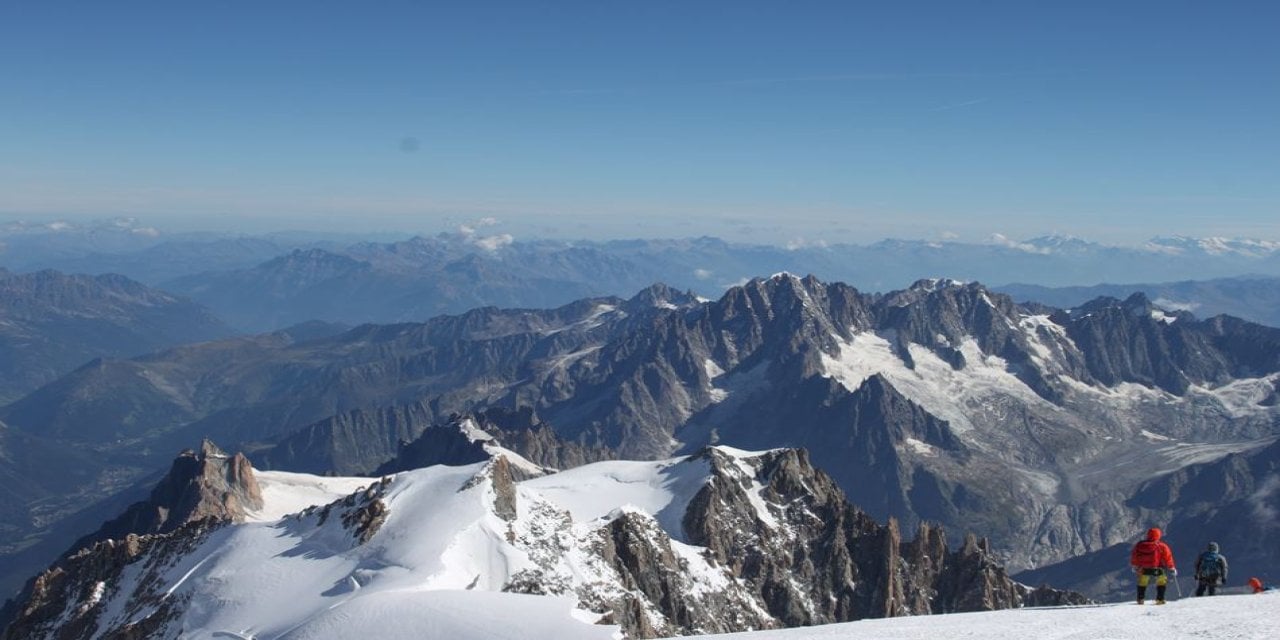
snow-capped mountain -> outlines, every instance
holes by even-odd
[[[881,526],[847,503],[834,483],[794,449],[752,453],[718,446],[688,457],[648,462],[602,462],[517,482],[512,470],[539,468],[491,442],[492,459],[464,466],[435,466],[378,478],[346,479],[250,470],[207,445],[196,457],[206,470],[193,476],[182,458],[171,473],[217,493],[215,471],[235,467],[240,486],[252,484],[261,500],[234,515],[194,517],[167,533],[132,534],[90,545],[35,580],[4,638],[121,637],[175,638],[466,637],[613,637],[618,629],[631,638],[819,624],[853,619],[1082,602],[1079,596],[1015,584],[971,535],[960,549],[949,550],[941,531],[922,526],[915,541],[901,541],[896,523]],[[490,442],[477,425],[463,419],[455,428],[479,441]]]
[[[662,282],[715,299],[728,287],[770,272],[812,273],[868,291],[885,291],[905,287],[917,279],[938,275],[997,284],[1017,281],[1046,286],[1082,286],[1115,281],[1197,280],[1255,274],[1280,276],[1280,241],[1242,238],[1157,238],[1136,246],[1111,245],[1060,234],[1018,239],[995,233],[980,243],[951,240],[886,240],[863,245],[779,240],[778,245],[742,244],[712,238],[618,240],[606,242],[514,238],[495,229],[471,230],[384,242],[354,242],[352,237],[287,232],[251,237],[205,234],[163,234],[134,220],[116,220],[88,226],[61,222],[0,228],[0,266],[20,271],[50,268],[79,273],[117,273],[193,298],[244,331],[270,331],[308,320],[345,323],[418,321],[443,313],[460,313],[479,306],[530,307],[557,306],[586,296],[625,296],[650,283]]]
[[[142,359],[95,363],[1,410],[0,417],[12,428],[81,443],[103,452],[167,451],[199,435],[245,444],[261,462],[349,460],[351,470],[372,472],[406,440],[450,416],[491,407],[527,409],[529,422],[547,425],[558,440],[580,447],[572,457],[536,460],[545,467],[614,457],[660,459],[719,443],[751,450],[803,446],[861,508],[877,518],[898,517],[907,528],[926,521],[983,533],[1012,568],[1041,567],[1127,542],[1150,525],[1176,521],[1180,507],[1152,510],[1131,501],[1143,483],[1193,465],[1266,449],[1280,432],[1280,331],[1227,317],[1198,320],[1189,314],[1164,312],[1142,297],[1100,299],[1070,311],[1023,305],[975,283],[931,279],[886,295],[864,294],[846,285],[781,274],[731,289],[717,301],[704,301],[658,286],[628,299],[588,299],[550,311],[482,309],[421,324],[360,327],[340,335],[297,341],[271,335],[186,348]]]

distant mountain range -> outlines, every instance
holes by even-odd
[[[1136,292],[1141,292],[1162,308],[1171,311],[1188,310],[1203,318],[1225,314],[1253,321],[1269,326],[1280,326],[1280,277],[1266,276],[1243,276],[1206,280],[1137,284],[1103,284],[1073,287],[1049,287],[1027,284],[1011,284],[994,288],[1008,294],[1018,301],[1033,301],[1060,308],[1070,308],[1102,296],[1124,299]]]
[[[543,307],[560,305],[585,296],[624,295],[657,280],[710,298],[755,274],[776,272],[811,273],[876,292],[901,287],[925,275],[945,274],[959,280],[1001,281],[1013,274],[1045,284],[1099,282],[1123,273],[1126,280],[1144,275],[1206,277],[1252,271],[1280,276],[1280,254],[1265,243],[1204,243],[1163,240],[1135,250],[1046,237],[1025,243],[983,245],[887,241],[868,246],[771,247],[730,244],[716,239],[620,241],[602,243],[537,241],[513,242],[491,249],[480,247],[470,235],[444,235],[385,244],[363,243],[339,249],[302,249],[247,269],[197,274],[163,282],[161,286],[207,304],[240,328],[267,330],[314,318],[345,323],[414,321],[444,313],[460,313],[478,306]]]
[[[118,275],[87,276],[45,271],[18,275],[0,268],[0,402],[15,399],[95,358],[121,358],[143,354],[171,346],[230,336],[233,332],[207,309],[194,302],[148,287]]]
[[[859,507],[878,518],[897,517],[905,528],[925,520],[990,536],[994,550],[1015,569],[1042,567],[1124,543],[1153,523],[1183,522],[1195,513],[1173,503],[1157,509],[1134,502],[1145,483],[1196,465],[1266,451],[1280,431],[1280,331],[1226,316],[1200,320],[1188,313],[1164,311],[1141,295],[1095,300],[1068,311],[1022,304],[978,284],[928,279],[889,294],[864,294],[846,285],[782,274],[733,287],[713,302],[658,285],[627,298],[588,298],[551,310],[479,309],[422,323],[361,326],[337,335],[277,333],[188,346],[130,360],[102,360],[78,369],[0,410],[11,431],[95,454],[83,472],[93,477],[140,478],[142,469],[157,469],[183,444],[207,436],[236,445],[261,464],[312,471],[373,472],[376,462],[403,454],[397,446],[454,415],[496,407],[527,412],[519,430],[548,429],[577,450],[555,464],[574,464],[613,457],[656,459],[720,443],[751,450],[804,446]],[[88,498],[96,484],[77,489]]]
[[[545,308],[592,296],[625,296],[656,281],[712,298],[754,276],[785,271],[845,282],[869,292],[903,288],[919,278],[937,276],[999,284],[1016,281],[1051,287],[1093,285],[1100,282],[1202,280],[1252,274],[1280,277],[1280,243],[1261,240],[1209,238],[1158,238],[1134,247],[1109,246],[1065,236],[1046,236],[1018,242],[997,235],[982,243],[886,240],[867,245],[748,245],[711,238],[598,241],[527,240],[473,230],[391,241],[357,241],[352,237],[281,233],[262,236],[232,237],[208,234],[169,235],[126,218],[87,226],[56,223],[0,228],[0,266],[21,271],[49,268],[78,273],[118,273],[196,300],[242,331],[268,331],[311,320],[347,323],[421,321],[441,313],[458,314],[479,306]]]

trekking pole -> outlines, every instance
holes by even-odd
[[[1175,573],[1174,577],[1174,581],[1178,595],[1178,599],[1182,599],[1182,591],[1180,585],[1180,581],[1179,576]]]

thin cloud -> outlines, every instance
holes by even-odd
[[[989,102],[990,98],[980,98],[961,102],[948,104],[929,109],[930,112],[940,112],[969,107]]]
[[[799,83],[898,80],[925,79],[976,79],[1031,76],[1057,75],[1053,72],[977,72],[868,72],[818,75],[805,75],[751,78],[717,81],[707,84],[714,85],[754,85]]]
[[[490,252],[494,252],[503,247],[511,245],[514,241],[514,237],[510,234],[501,234],[497,235],[479,238],[473,241],[473,245]]]
[[[881,81],[950,79],[955,80],[1045,76],[1050,75],[1060,75],[1066,72],[1017,71],[995,72],[976,71],[972,72],[867,72],[740,78],[672,83],[662,83],[630,86],[553,88],[534,91],[531,95],[583,96],[634,93],[660,89],[722,87],[741,87],[812,83],[869,82]],[[978,103],[973,102],[959,105],[945,105],[937,110],[944,110]]]

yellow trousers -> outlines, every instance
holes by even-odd
[[[1156,578],[1156,586],[1166,586],[1168,581],[1166,572],[1162,569],[1144,569],[1139,573],[1138,580],[1138,586],[1145,588],[1149,583],[1153,573]]]

